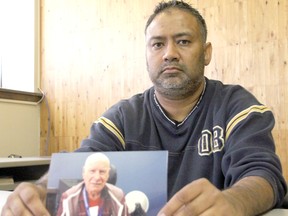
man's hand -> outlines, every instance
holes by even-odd
[[[188,184],[173,196],[161,210],[157,216],[197,216],[199,215],[204,216],[219,215],[223,216],[227,215],[240,216],[257,215],[266,211],[273,207],[274,195],[272,187],[263,177],[252,176],[241,179],[230,188],[222,191],[220,191],[206,179],[199,179]]]
[[[1,216],[23,215],[27,216],[32,215],[39,216],[39,215],[43,216],[46,215],[46,216],[50,215],[45,206],[46,190],[46,189],[41,186],[38,186],[34,184],[28,183],[21,183],[8,198],[5,205],[3,207],[2,211]]]
[[[169,216],[173,215],[178,216],[193,216],[199,215],[203,216],[220,215],[234,216],[241,215],[245,215],[241,211],[240,206],[234,205],[232,201],[227,198],[222,192],[213,185],[206,179],[201,179],[194,181],[183,188],[171,198],[168,202],[162,209],[157,216],[163,216],[161,215]]]

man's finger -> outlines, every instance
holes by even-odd
[[[16,215],[16,216],[21,215],[29,216],[30,215],[50,215],[45,206],[44,200],[45,198],[45,193],[44,189],[42,189],[32,184],[28,183],[21,183],[15,190],[13,193],[8,196],[7,200],[5,205],[3,206],[1,215],[3,216]]]
[[[173,215],[174,214],[186,205],[186,204],[190,202],[194,199],[201,194],[201,187],[198,186],[199,183],[196,181],[189,184],[184,187],[173,196],[161,210],[159,213],[159,215],[163,214],[167,216],[169,215]]]
[[[25,206],[19,197],[12,194],[12,195],[9,196],[7,200],[7,203],[3,206],[1,215],[4,216],[17,215],[15,216],[22,215],[28,216],[32,214],[24,208],[26,208]]]
[[[49,213],[46,208],[44,201],[44,197],[42,196],[44,192],[42,188],[32,185],[34,186],[28,187],[23,187],[20,193],[19,194],[19,198],[20,198],[23,205],[24,205],[24,209],[31,212],[33,216],[34,215],[41,215],[41,216],[45,215],[49,215]]]
[[[203,192],[203,191],[208,190],[208,192],[211,188],[211,183],[206,179],[202,178],[194,181],[184,187],[173,196],[161,210],[159,214],[165,213],[163,214],[167,216],[171,215],[181,212],[181,211],[186,212],[190,209],[195,208],[195,211],[203,211],[203,209],[199,209],[192,204],[192,200],[193,201],[200,196]]]

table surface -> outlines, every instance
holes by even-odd
[[[267,213],[263,215],[265,216],[288,216],[288,209],[274,209],[270,211]],[[7,198],[11,192],[9,191],[1,191],[0,189],[0,213],[2,212],[2,208],[5,203]]]
[[[267,213],[263,215],[265,216],[288,216],[288,209],[274,209],[270,211]]]
[[[51,157],[46,156],[43,156],[39,157],[28,157],[16,158],[0,157],[0,168],[24,166],[25,166],[44,165],[49,164],[51,159]]]
[[[5,203],[7,198],[11,192],[9,191],[1,191],[0,189],[0,214],[2,212],[2,208]]]

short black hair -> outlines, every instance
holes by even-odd
[[[200,26],[201,33],[203,38],[204,43],[205,42],[207,38],[207,28],[206,23],[204,19],[197,9],[196,9],[189,4],[181,0],[182,1],[176,0],[171,0],[167,2],[161,1],[155,8],[153,13],[148,19],[146,23],[145,30],[145,34],[148,27],[157,15],[164,11],[169,9],[174,8],[181,10],[183,10],[189,13],[195,17]]]

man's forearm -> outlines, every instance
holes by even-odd
[[[228,198],[235,207],[235,208],[240,210],[245,216],[252,215],[250,216],[258,215],[269,210],[273,207],[274,199],[274,193],[271,185],[264,178],[255,176],[251,176],[242,179],[236,183],[229,189],[222,191]]]

